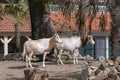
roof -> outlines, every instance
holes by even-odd
[[[0,21],[0,32],[15,32],[15,30],[14,26],[16,23],[16,22],[15,18],[10,15],[6,15],[2,17],[3,19],[4,20]],[[31,32],[30,20],[29,22],[29,20],[23,20],[22,22],[21,20],[22,24],[20,27],[20,32]]]
[[[70,19],[66,19],[66,18],[63,14],[62,12],[50,12],[50,17],[52,21],[51,22],[51,27],[56,31],[61,31],[66,32],[67,31],[71,31],[70,29],[72,29],[72,31],[77,31],[78,31],[78,26],[77,28],[76,21],[75,14],[73,14],[68,18]],[[92,23],[91,27],[92,25],[92,32],[101,31],[100,26],[99,28],[100,21],[100,17],[101,13],[97,13],[95,18],[93,19]],[[111,21],[110,13],[104,13],[105,16],[107,21],[106,26],[104,31],[110,31],[111,27],[110,24],[112,20]],[[85,21],[87,27],[89,24],[90,16],[86,16]]]
[[[10,34],[15,32],[15,28],[16,20],[12,15],[6,15],[2,16],[3,20],[0,21],[0,33],[4,34],[9,33],[10,33]],[[25,20],[27,19],[25,19],[21,21],[22,24],[19,28],[21,33],[27,33],[28,34],[29,33],[30,35],[31,31],[31,24],[30,19]],[[4,8],[4,5],[3,6]]]

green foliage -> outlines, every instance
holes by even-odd
[[[5,8],[5,12],[6,14],[10,14],[10,15],[14,16],[14,17],[18,22],[22,19],[29,16],[28,15],[29,12],[27,4],[25,0],[19,0],[18,3],[19,4],[16,4],[12,1],[14,0],[7,0],[9,4],[9,6],[8,4]]]
[[[0,3],[0,16],[3,12],[2,3],[1,5]]]
[[[0,20],[2,20],[3,11],[2,4],[0,4]]]
[[[49,5],[54,3],[56,1],[54,0],[47,0],[49,1],[44,1],[45,5],[44,3],[46,9],[49,9]]]

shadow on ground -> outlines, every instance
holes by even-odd
[[[6,79],[7,80],[26,80],[23,78],[16,78],[15,77]]]
[[[27,67],[25,66],[14,66],[10,67],[7,68],[11,69],[23,69]],[[37,67],[39,65],[33,65],[33,67]]]

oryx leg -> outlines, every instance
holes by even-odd
[[[76,53],[76,62],[78,65],[78,60],[79,54],[79,50],[77,48]]]
[[[30,68],[33,68],[31,62],[31,55],[26,55],[26,68],[29,68],[30,65]]]
[[[61,59],[61,55],[63,51],[64,50],[60,50],[58,56],[59,60],[62,65],[64,65],[64,64]]]
[[[29,59],[28,57],[29,63],[30,68],[33,68],[32,65],[31,61],[33,53],[33,52],[29,54]]]
[[[33,52],[26,55],[26,67],[28,68],[30,68],[28,67],[33,68],[32,65],[31,61]]]
[[[29,63],[28,62],[28,55],[26,55],[26,68],[30,68],[28,66]]]
[[[73,63],[76,64],[76,60],[75,55],[76,55],[74,50],[73,52]]]
[[[74,56],[74,64],[78,64],[78,62],[79,50],[77,49],[75,49],[73,54]]]
[[[55,47],[54,50],[54,55],[56,59],[57,64],[59,65],[58,54],[57,53],[58,51]]]
[[[75,57],[76,56],[73,56],[74,60],[73,61],[74,64],[76,64]]]
[[[50,52],[45,52],[43,55],[43,67],[45,67],[45,58],[47,54],[48,53]]]
[[[78,64],[78,56],[76,56],[76,64]]]

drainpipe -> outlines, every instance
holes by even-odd
[[[109,41],[107,35],[106,37],[106,60],[110,59],[109,58]]]

